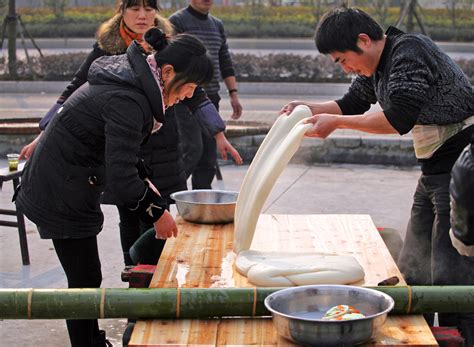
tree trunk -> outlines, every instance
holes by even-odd
[[[8,64],[9,76],[13,79],[17,79],[17,66],[16,47],[17,25],[16,9],[15,4],[15,0],[9,0],[9,7],[7,19],[8,27],[7,31],[8,35]]]
[[[409,33],[414,31],[414,18],[416,7],[416,0],[406,0],[409,1],[409,4],[407,16],[407,27],[406,25],[407,31]]]

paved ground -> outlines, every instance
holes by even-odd
[[[263,213],[302,214],[322,213],[327,214],[370,214],[376,225],[398,229],[403,235],[409,214],[411,199],[416,183],[418,175],[417,169],[363,165],[338,165],[316,166],[290,165],[282,174],[264,206]],[[27,232],[31,262],[30,266],[22,266],[17,233],[13,228],[0,227],[0,288],[65,288],[66,281],[50,241],[40,239],[34,225],[28,221]],[[0,322],[0,346],[32,347],[41,346],[68,346],[68,340],[64,320],[7,320]],[[98,237],[103,273],[103,287],[127,287],[120,280],[120,273],[123,267],[117,224],[118,217],[114,206],[103,206],[105,217],[104,231]],[[223,165],[221,169],[225,180],[214,183],[214,188],[238,190],[248,166]],[[126,321],[121,319],[100,320],[101,327],[105,329],[114,346],[121,346],[121,337]],[[7,183],[0,195],[0,209],[11,206],[11,186]],[[4,160],[0,165],[6,165]]]

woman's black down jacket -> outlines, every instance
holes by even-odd
[[[133,43],[124,55],[103,57],[96,60],[91,66],[89,73],[89,83],[84,84],[69,97],[47,128],[30,160],[26,164],[16,202],[18,207],[31,220],[37,224],[42,238],[82,238],[95,235],[101,231],[103,220],[103,215],[100,209],[100,199],[104,203],[136,207],[146,190],[146,185],[139,177],[135,166],[142,142],[148,137],[152,128],[154,118],[158,121],[165,123],[160,92],[146,61],[137,44]]]

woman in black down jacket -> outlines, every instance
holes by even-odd
[[[124,54],[133,40],[144,42],[144,33],[151,27],[155,26],[162,30],[170,38],[173,34],[173,29],[171,23],[159,14],[157,0],[121,0],[115,16],[101,25],[96,34],[97,40],[92,50],[56,103],[40,122],[39,126],[44,131],[56,112],[70,95],[87,81],[87,75],[92,62],[101,56]],[[183,155],[179,145],[178,127],[174,107],[166,110],[166,120],[161,131],[155,133],[142,145],[139,155],[150,169],[149,178],[169,204],[175,203],[169,196],[175,192],[187,189],[185,167],[183,160]],[[141,222],[136,213],[122,206],[118,206],[120,218],[119,231],[125,266],[134,264],[137,260],[130,257],[129,250],[144,231],[154,227]],[[206,130],[213,136],[219,133],[223,134],[225,127],[223,122],[202,88],[197,88],[193,97],[183,102],[200,121]],[[149,252],[137,252],[141,262],[156,264],[166,240],[156,240],[152,238],[145,238]],[[28,159],[32,154],[41,138],[42,132],[38,137],[22,149],[20,156]],[[239,155],[224,136],[221,140],[219,150],[223,152],[230,151],[234,157]]]
[[[52,239],[56,252],[67,277],[69,288],[100,288],[102,277],[96,237],[102,228],[103,218],[100,203],[119,205],[136,212],[144,223],[153,224],[156,231],[156,237],[165,239],[177,235],[176,222],[167,210],[167,201],[156,194],[146,181],[142,180],[136,167],[140,146],[150,135],[166,123],[165,108],[193,95],[196,85],[208,82],[212,76],[212,64],[202,43],[192,35],[179,35],[169,41],[161,32],[156,54],[147,56],[138,42],[134,41],[123,55],[100,57],[89,68],[88,81],[78,89],[62,104],[41,138],[23,171],[21,187],[17,193],[16,202],[18,209],[37,225],[41,238]],[[72,346],[96,346],[98,337],[98,320],[68,320],[67,325]]]

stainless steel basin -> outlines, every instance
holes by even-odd
[[[171,198],[175,200],[178,211],[182,218],[189,222],[207,224],[221,224],[233,222],[236,202],[237,200],[238,192],[233,191],[215,190],[192,190],[188,191],[182,191],[171,194]]]
[[[274,325],[278,333],[288,339],[300,344],[314,346],[352,346],[370,340],[385,322],[388,312],[392,310],[394,305],[394,300],[388,295],[378,291],[361,287],[338,285],[312,285],[288,288],[271,294],[265,299],[264,304],[271,313]],[[321,319],[327,310],[334,306],[343,304],[352,306],[360,310],[367,317],[343,321],[327,321]]]

